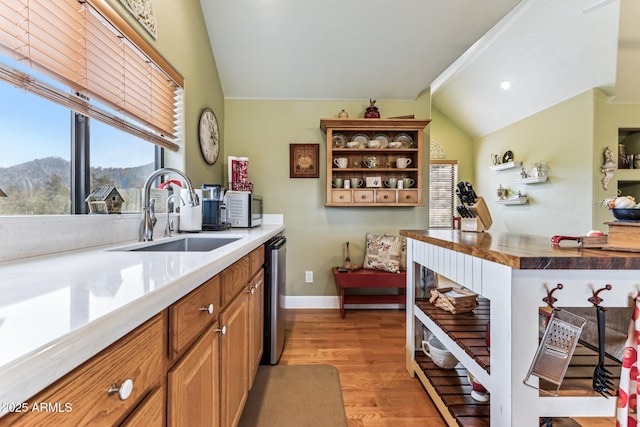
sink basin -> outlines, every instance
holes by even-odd
[[[208,252],[226,245],[238,240],[240,238],[214,238],[192,237],[185,237],[183,238],[164,242],[152,243],[141,247],[137,247],[129,249],[120,249],[124,251],[165,252]]]

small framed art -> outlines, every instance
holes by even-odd
[[[319,178],[319,144],[290,144],[290,178]]]

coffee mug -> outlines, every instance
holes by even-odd
[[[414,180],[410,178],[403,178],[403,182],[404,188],[408,188],[412,187],[415,183],[415,180]]]
[[[398,184],[398,180],[395,178],[389,178],[389,179],[384,181],[385,186],[389,188],[396,188]]]
[[[431,337],[428,341],[424,339],[421,343],[422,351],[432,360],[434,364],[443,369],[453,369],[458,363],[458,361],[452,353],[448,351],[444,345],[435,337]]]
[[[343,181],[343,186],[346,190],[347,189],[351,188],[351,181],[348,179],[347,179]]]
[[[358,188],[363,186],[364,182],[362,179],[357,178],[352,178],[351,180],[351,184],[353,188]]]
[[[396,161],[396,167],[399,168],[404,168],[408,167],[411,163],[411,159],[409,158],[398,158]]]
[[[348,159],[346,158],[337,158],[333,160],[333,163],[339,168],[346,168],[348,165]]]
[[[403,189],[404,187],[404,181],[401,179],[397,181],[397,188],[399,189]]]
[[[341,178],[336,178],[333,180],[333,184],[335,188],[342,188],[343,184],[343,179]]]
[[[376,157],[367,157],[364,162],[367,168],[376,168],[377,166],[377,162],[378,162]]]

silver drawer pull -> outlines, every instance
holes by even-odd
[[[256,283],[253,287],[255,287],[253,288],[257,290],[259,288],[260,284],[260,282]]]
[[[129,398],[132,393],[133,389],[133,380],[129,379],[125,379],[119,388],[116,383],[112,384],[108,390],[108,396],[113,394],[118,393],[120,399],[125,400]]]
[[[209,313],[207,314],[213,314],[214,310],[214,305],[212,304],[210,304],[207,306],[200,307],[200,311],[205,311]]]
[[[255,287],[252,286],[249,290],[248,290],[245,292],[253,295],[255,291]]]
[[[227,334],[226,333],[226,325],[225,325],[221,328],[213,330],[216,332],[219,332],[223,335]]]

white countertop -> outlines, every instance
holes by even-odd
[[[172,239],[186,237],[240,237],[237,241],[210,252],[129,252],[112,250],[139,244],[133,241],[127,244],[112,245],[0,263],[0,404],[19,403],[23,402],[152,317],[284,229],[284,225],[264,225],[253,229],[240,229],[192,234],[177,234]]]

